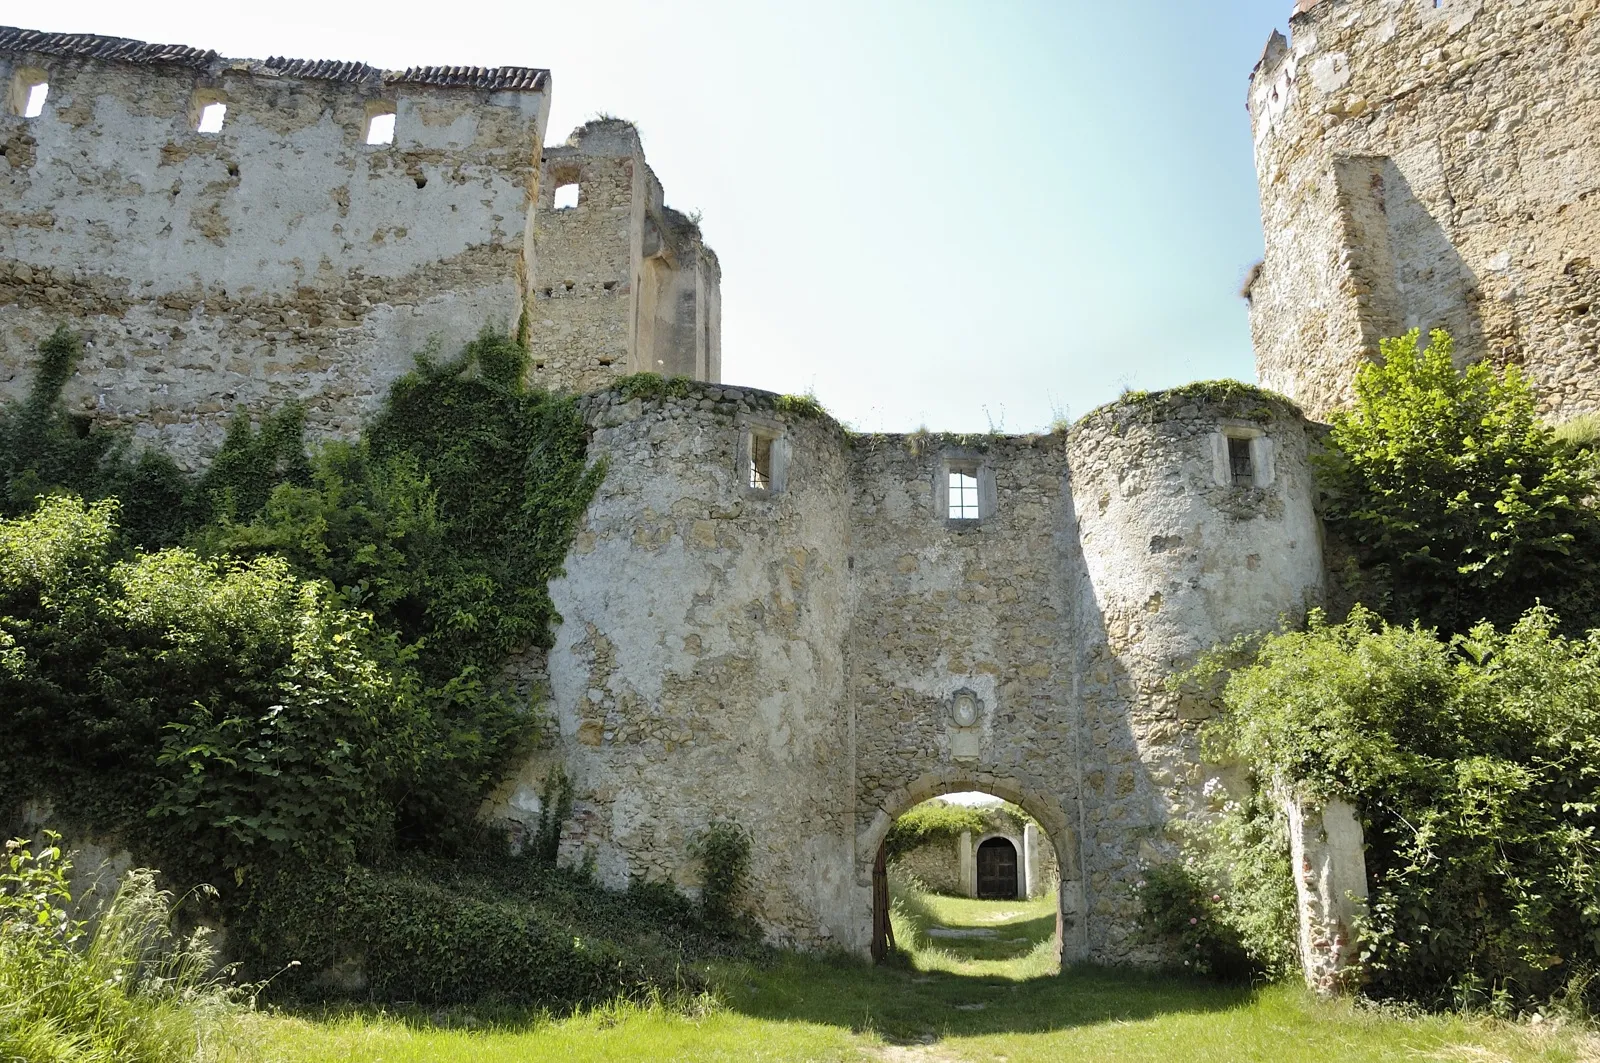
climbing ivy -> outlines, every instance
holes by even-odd
[[[0,797],[94,795],[72,804],[97,826],[156,839],[187,832],[186,850],[205,853],[230,871],[311,857],[310,833],[321,832],[320,858],[342,859],[399,846],[445,846],[471,834],[472,814],[511,757],[537,734],[535,707],[515,698],[503,665],[520,646],[548,645],[556,615],[547,591],[604,468],[586,464],[586,435],[574,401],[525,386],[526,350],[507,338],[486,332],[451,360],[425,357],[396,382],[359,440],[305,448],[303,411],[294,405],[255,420],[238,413],[204,475],[185,476],[167,459],[70,412],[60,397],[82,352],[78,338],[63,328],[45,340],[28,397],[0,411],[0,514],[22,520],[0,539],[21,572],[0,613],[19,670],[3,713],[10,740],[0,747],[0,777],[41,791]],[[42,585],[24,562],[40,541],[84,542],[68,551],[70,595]],[[35,511],[41,497],[82,497]],[[309,771],[301,797],[288,785]],[[147,604],[128,614],[136,589]],[[305,830],[283,820],[305,814]]]

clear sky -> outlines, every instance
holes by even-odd
[[[3,0],[0,22],[53,31],[92,32],[213,48],[232,57],[350,58],[389,68],[420,64],[545,66],[553,70],[552,142],[600,111],[635,120],[671,206],[704,212],[703,230],[723,263],[724,381],[789,392],[812,391],[833,413],[861,430],[1035,431],[1061,416],[1077,417],[1127,387],[1153,389],[1207,377],[1254,378],[1247,322],[1238,287],[1262,246],[1245,98],[1247,77],[1273,28],[1286,24],[1292,0],[809,0],[644,0],[418,3],[407,0],[277,0],[261,3]]]

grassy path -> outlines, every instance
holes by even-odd
[[[253,1016],[242,1031],[240,1060],[490,1063],[530,1060],[587,1061],[889,1061],[893,1063],[1058,1063],[1072,1061],[1336,1063],[1374,1061],[1600,1061],[1600,1042],[1575,1032],[1443,1018],[1401,1018],[1339,1002],[1319,1003],[1295,988],[1227,989],[1154,975],[1083,968],[1047,977],[1054,902],[985,902],[928,898],[902,909],[896,935],[914,945],[909,964],[883,969],[788,955],[772,966],[719,968],[720,1002],[694,1013],[621,1005],[558,1021],[530,1021],[491,1028],[441,1029],[392,1017],[358,1015],[318,1021],[276,1016]],[[456,1023],[475,1023],[473,1016],[457,1013]]]

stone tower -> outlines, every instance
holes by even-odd
[[[546,147],[541,172],[541,195],[533,229],[539,276],[530,308],[535,380],[552,379],[580,391],[594,390],[627,373],[649,372],[715,382],[721,378],[720,265],[692,219],[664,205],[661,185],[645,161],[636,129],[623,120],[599,119],[578,128],[563,145]],[[576,194],[575,203],[561,206],[563,189]]]
[[[1314,417],[1346,402],[1355,367],[1376,351],[1379,339],[1414,329],[1449,328],[1463,361],[1484,357],[1523,364],[1548,414],[1557,419],[1600,409],[1600,157],[1600,70],[1592,58],[1600,42],[1593,0],[1302,0],[1290,22],[1292,42],[1275,32],[1251,77],[1249,93],[1265,235],[1265,260],[1247,288],[1260,383],[1294,398]]]

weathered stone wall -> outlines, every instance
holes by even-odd
[[[645,161],[636,129],[628,122],[602,118],[577,129],[562,146],[546,147],[542,167],[540,210],[534,224],[538,280],[533,291],[531,341],[535,381],[582,391],[597,390],[628,373],[649,372],[715,382],[721,378],[720,266],[693,221],[665,206],[661,186]],[[559,188],[577,185],[577,205],[554,208]]]
[[[527,822],[537,814],[540,785],[551,764],[564,763],[576,783],[575,821],[564,842],[564,858],[577,862],[592,852],[601,881],[617,887],[634,878],[664,879],[693,889],[700,871],[689,850],[696,835],[714,818],[733,817],[754,836],[753,868],[761,919],[776,940],[817,946],[847,933],[852,874],[850,729],[843,701],[847,601],[847,505],[843,432],[830,420],[786,417],[765,393],[695,385],[682,397],[634,398],[612,391],[586,399],[594,457],[610,468],[551,594],[563,620],[547,664],[559,742],[528,765],[501,797],[500,817]],[[782,490],[769,494],[748,489],[746,434],[751,425],[780,436]]]
[[[1302,5],[1291,22],[1293,45],[1275,33],[1251,79],[1250,96],[1266,246],[1265,263],[1248,292],[1260,383],[1294,398],[1316,417],[1347,401],[1356,364],[1376,351],[1377,341],[1415,327],[1451,329],[1461,357],[1523,363],[1550,414],[1560,419],[1600,408],[1600,157],[1591,147],[1600,137],[1600,49],[1594,0],[1325,0]]]
[[[357,64],[235,60],[196,50],[0,28],[0,83],[12,89],[14,107],[0,116],[0,389],[13,396],[25,387],[36,344],[61,323],[81,331],[89,342],[87,358],[68,391],[70,405],[106,423],[126,425],[193,465],[220,439],[225,412],[304,401],[313,432],[347,434],[417,352],[434,342],[450,353],[486,325],[512,330],[519,324],[530,265],[526,238],[537,158],[548,112],[548,76],[538,70],[433,68],[387,73]],[[23,118],[17,97],[32,71],[48,77],[49,95],[42,115]],[[394,143],[366,145],[367,116],[385,106],[397,112]],[[199,104],[225,101],[226,123],[215,135],[196,132]]]
[[[961,839],[957,837],[941,839],[918,847],[895,857],[889,863],[890,872],[909,875],[916,884],[932,892],[952,896],[965,895]]]
[[[491,816],[527,827],[537,820],[541,782],[559,764],[576,779],[576,819],[563,844],[563,860],[593,859],[608,885],[644,877],[696,884],[692,838],[717,816],[734,816],[755,838],[755,905],[775,939],[866,950],[871,929],[872,865],[893,819],[920,801],[955,791],[981,790],[1021,806],[1040,822],[1060,864],[1035,871],[1059,884],[1064,956],[1118,962],[1156,959],[1134,947],[1135,884],[1143,867],[1176,853],[1171,821],[1218,809],[1226,795],[1221,769],[1201,765],[1195,729],[1211,708],[1169,694],[1164,680],[1217,642],[1297,617],[1321,596],[1322,564],[1307,456],[1307,424],[1290,405],[1248,390],[1135,397],[1090,415],[1069,433],[1037,437],[848,436],[828,419],[797,416],[772,395],[702,384],[677,384],[675,397],[628,398],[627,387],[587,399],[595,457],[610,469],[552,593],[564,619],[548,664],[554,724],[552,740],[494,800]],[[973,521],[949,519],[945,478],[953,467],[976,476],[981,512]],[[772,437],[775,494],[748,488],[750,431]],[[1236,484],[1227,436],[1243,440],[1251,466]]]
[[[1146,866],[1176,854],[1170,823],[1220,808],[1229,780],[1201,761],[1197,730],[1212,706],[1167,691],[1166,678],[1193,663],[1200,654],[1237,634],[1275,628],[1283,619],[1296,620],[1321,598],[1323,568],[1305,421],[1291,405],[1244,392],[1227,399],[1203,387],[1129,399],[1089,414],[1073,427],[1070,438],[1072,526],[1063,566],[1076,572],[1070,634],[1059,647],[1064,668],[1075,670],[1074,700],[1081,718],[1081,846],[1090,953],[1109,961],[1138,954],[1130,938],[1138,905],[1132,888]],[[1229,459],[1228,434],[1249,445],[1250,473],[1236,484]]]
[[[1070,574],[1061,564],[1069,522],[1066,443],[1060,434],[1035,437],[963,437],[920,435],[857,437],[851,452],[851,549],[854,616],[845,655],[854,732],[857,882],[869,887],[872,860],[892,820],[918,802],[952,791],[979,790],[1018,804],[1040,821],[1063,860],[1064,945],[1071,956],[1082,956],[1085,946],[1077,858],[1079,731],[1072,685],[1068,607]],[[950,521],[945,477],[953,462],[977,472],[983,516],[974,521]],[[979,717],[963,727],[951,710],[960,691],[975,694]]]

